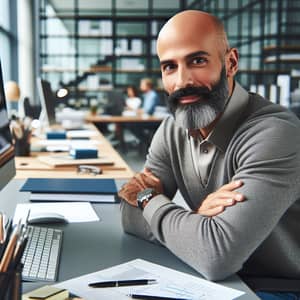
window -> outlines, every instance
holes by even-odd
[[[0,0],[0,45],[1,45],[0,50],[0,57],[2,66],[4,82],[16,76],[17,72],[16,70],[12,71],[12,57],[11,53],[13,52],[13,37],[14,35],[12,31],[11,24],[11,20],[10,18],[13,14],[16,15],[16,9],[12,10],[13,7],[16,8],[16,0],[11,1],[9,0]]]

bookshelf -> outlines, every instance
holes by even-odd
[[[57,1],[37,0],[39,14],[38,51],[39,70],[42,78],[49,80],[55,90],[61,87],[66,87],[72,92],[72,96],[76,99],[85,98],[100,98],[103,91],[115,89],[123,89],[130,84],[138,86],[141,78],[148,77],[153,78],[157,88],[161,88],[160,82],[160,71],[158,59],[156,55],[156,38],[161,27],[169,17],[179,9],[181,0],[176,1],[166,1],[169,7],[157,9],[155,5],[156,1],[139,1],[142,5],[131,11],[128,7],[123,7],[121,2],[117,0],[107,1],[106,5],[108,9],[101,8],[100,2],[98,11],[88,8],[91,1],[68,0],[66,5],[59,4],[60,10],[53,4]]]
[[[300,46],[299,42],[300,24],[299,20],[300,10],[300,1],[248,0],[231,0],[213,1],[191,0],[110,0],[101,1],[91,0],[36,0],[38,15],[39,30],[37,34],[37,59],[41,76],[50,81],[55,90],[64,85],[69,86],[75,99],[86,98],[101,98],[101,92],[110,89],[122,89],[131,83],[138,86],[141,77],[152,77],[156,83],[156,87],[161,88],[160,71],[158,59],[156,55],[156,38],[161,27],[169,17],[181,10],[188,9],[197,9],[206,11],[219,17],[224,23],[231,46],[238,48],[240,56],[239,69],[237,80],[246,88],[256,85],[263,84],[267,87],[277,84],[278,75],[291,75],[290,92],[300,87]]]

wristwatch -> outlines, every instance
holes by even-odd
[[[147,188],[141,191],[137,194],[137,203],[139,208],[143,210],[146,205],[154,196],[158,195],[158,193],[154,190],[156,189],[151,188]]]

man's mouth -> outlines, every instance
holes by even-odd
[[[188,96],[184,96],[179,99],[179,103],[182,104],[189,104],[197,102],[199,99],[200,101],[200,97],[197,95],[190,95]]]

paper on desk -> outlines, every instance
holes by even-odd
[[[93,130],[70,130],[66,132],[68,138],[87,138],[96,136],[98,134],[97,131]]]
[[[20,219],[22,219],[24,223],[27,216],[29,208],[31,213],[31,214],[35,214],[43,212],[47,212],[58,213],[62,215],[67,219],[69,223],[98,221],[100,220],[93,208],[91,204],[86,202],[70,202],[66,203],[60,202],[61,203],[54,202],[56,203],[25,203],[17,204],[13,221],[14,224],[17,224]]]
[[[56,287],[62,287],[67,289],[71,292],[87,300],[101,299],[106,300],[117,299],[119,300],[132,299],[126,295],[133,293],[136,294],[140,293],[142,294],[178,298],[185,298],[193,300],[231,300],[241,296],[245,292],[230,288],[190,275],[140,259],[138,259],[97,272],[86,275],[57,284]],[[103,288],[90,288],[87,283],[108,280],[143,279],[156,279],[159,283],[145,286],[133,287]]]
[[[90,140],[80,139],[76,140],[64,139],[56,139],[51,140],[44,139],[46,140],[41,140],[37,141],[37,144],[41,146],[58,146],[58,145],[62,146],[77,147],[84,148],[88,148],[101,144],[101,141],[97,140]]]

